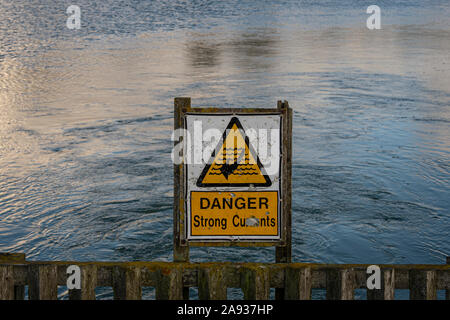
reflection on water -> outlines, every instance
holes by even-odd
[[[270,72],[269,68],[277,61],[276,57],[277,49],[277,40],[279,36],[274,29],[259,29],[251,32],[245,32],[241,34],[235,39],[231,41],[233,59],[237,68],[244,69],[248,72]]]
[[[65,28],[65,7],[45,2],[1,1],[0,17],[0,251],[22,251],[33,259],[134,260],[172,260],[172,177],[170,157],[173,97],[191,96],[196,106],[239,107],[273,107],[278,99],[287,99],[294,110],[293,213],[293,253],[295,261],[385,263],[442,263],[450,251],[449,227],[450,171],[450,64],[447,54],[450,50],[449,5],[446,1],[436,1],[426,7],[419,1],[384,3],[382,30],[374,32],[365,28],[365,8],[353,0],[331,7],[328,1],[295,1],[254,3],[243,1],[122,1],[77,1],[82,10],[82,29],[74,32]],[[192,250],[192,260],[239,260],[243,253],[252,261],[273,261],[273,249],[229,249],[204,248]]]
[[[221,46],[210,39],[205,39],[201,40],[197,40],[187,43],[187,56],[190,61],[190,65],[194,68],[211,68],[219,66],[221,61],[221,52],[223,49]]]

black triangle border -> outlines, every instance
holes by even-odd
[[[269,177],[266,173],[264,167],[260,161],[259,156],[254,152],[253,148],[249,142],[249,139],[244,130],[238,118],[233,116],[228,125],[223,132],[222,137],[218,144],[216,148],[212,153],[209,160],[198,179],[196,183],[197,187],[242,187],[246,186],[248,187],[252,186],[257,187],[268,187],[272,185],[272,183]],[[228,130],[232,128],[234,124],[238,127],[250,152],[256,160],[258,166],[261,172],[265,179],[265,183],[215,183],[203,184],[202,182],[214,161],[215,155],[219,152],[222,147],[223,143],[226,139],[226,134]]]

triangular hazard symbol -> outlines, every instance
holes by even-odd
[[[257,155],[249,143],[249,139],[242,127],[241,123],[237,117],[233,117],[225,130],[219,143],[212,155],[208,163],[203,170],[197,182],[198,187],[238,186],[254,186],[265,187],[271,185],[271,181],[264,169]]]

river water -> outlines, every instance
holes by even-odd
[[[170,136],[173,123],[173,97],[190,95],[194,106],[233,107],[274,107],[277,100],[287,99],[294,111],[293,136],[293,261],[336,263],[443,263],[450,252],[450,3],[446,1],[380,1],[382,30],[367,30],[367,7],[373,3],[365,1],[117,1],[44,1],[2,0],[0,9],[0,251],[25,252],[30,260],[172,260],[172,173]],[[191,250],[192,261],[274,261],[274,249],[233,249],[203,248]],[[71,3],[81,7],[81,30],[71,30],[66,27],[66,9]]]

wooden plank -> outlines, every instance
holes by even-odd
[[[184,216],[185,212],[184,185],[185,173],[183,164],[174,164],[174,198],[173,221],[173,258],[174,262],[189,262],[189,247],[185,241],[184,236]],[[174,99],[174,130],[179,129],[184,127],[184,118],[183,114],[191,107],[191,98],[187,97],[178,97]],[[174,147],[176,142],[174,141]]]
[[[286,300],[310,300],[311,298],[312,279],[311,268],[302,268],[288,267],[285,271],[285,292],[284,296]]]
[[[25,262],[25,254],[23,253],[4,253],[0,252],[0,263],[10,263],[21,262]]]
[[[395,288],[398,289],[409,289],[409,269],[404,269],[396,268],[395,275]]]
[[[384,272],[383,270],[384,274],[383,276],[384,280],[382,284],[384,284],[384,300],[394,300],[395,298],[395,278],[396,276],[394,267],[389,269],[385,269]]]
[[[331,269],[326,271],[326,299],[329,300],[339,300],[341,295],[341,291],[340,286],[341,288],[340,277],[340,271],[337,269]]]
[[[173,237],[173,258],[174,262],[189,262],[189,247],[186,241],[184,232],[185,218],[185,201],[184,197],[185,191],[185,170],[183,164],[174,164],[174,194],[173,229],[174,236]],[[191,97],[178,97],[174,99],[174,130],[184,128],[184,115],[191,107]],[[189,299],[189,287],[183,287],[183,299]],[[184,141],[179,142],[184,144]],[[174,141],[174,147],[176,142]]]
[[[354,296],[355,282],[355,278],[354,273],[352,269],[328,269],[326,275],[326,294],[327,300],[352,300]]]
[[[97,265],[84,265],[80,267],[81,271],[81,289],[75,289],[69,290],[69,300],[95,300],[96,298],[95,289],[97,285]]]
[[[126,277],[126,299],[129,300],[141,300],[142,298],[142,290],[140,282],[140,268],[138,267],[129,267],[127,268]]]
[[[326,278],[327,270],[325,269],[317,269],[315,268],[311,270],[312,276],[312,288],[318,289],[320,288],[325,289],[326,287],[326,282],[327,276]]]
[[[277,263],[290,263],[292,259],[292,230],[291,205],[292,193],[291,189],[292,169],[292,109],[290,109],[287,101],[277,101],[277,109],[282,112],[282,159],[281,163],[282,191],[281,189],[282,199],[282,229],[283,235],[282,240],[283,244],[276,247],[276,255],[275,259]],[[284,299],[285,289],[275,289],[275,298],[278,300]]]
[[[215,107],[205,107],[207,108],[199,107],[188,107],[186,113],[187,114],[202,114],[206,113],[219,114],[235,114],[237,115],[242,114],[244,115],[249,114],[269,114],[267,115],[274,114],[279,114],[279,108],[237,108]]]
[[[0,265],[0,300],[13,300],[15,297],[14,287],[13,266],[11,265]]]
[[[445,296],[446,300],[450,300],[450,288],[447,288],[445,292]],[[449,265],[450,265],[450,256],[448,257],[446,257],[446,264]]]
[[[207,268],[199,268],[198,273],[198,292],[200,300],[225,300],[227,297],[227,288],[225,278],[225,268],[220,266],[212,266]]]
[[[26,259],[26,257],[25,253],[0,253],[0,263],[25,263]],[[25,286],[23,285],[15,285],[14,288],[14,299],[17,300],[24,300],[25,296]]]
[[[93,265],[86,265],[81,267],[81,299],[84,300],[95,300],[96,298],[95,289],[97,285],[97,266]]]
[[[290,109],[287,101],[278,101],[277,106],[282,113],[282,134],[281,132],[282,140],[282,159],[281,163],[282,191],[281,189],[282,197],[282,213],[284,221],[282,225],[284,236],[282,240],[284,244],[276,247],[276,263],[290,263],[292,259],[292,253],[291,240],[292,236],[291,231],[291,226],[292,222],[291,215],[291,201],[292,195],[291,191],[292,165],[292,109]]]
[[[280,265],[269,265],[270,272],[270,287],[273,288],[284,288],[285,280],[284,282],[285,276],[285,268],[284,268]]]
[[[97,270],[97,286],[100,287],[112,287],[113,285],[113,278],[112,276],[113,272],[112,270],[113,266],[109,266],[101,265],[96,264]]]
[[[395,269],[391,268],[387,269],[381,269],[381,289],[367,289],[367,300],[394,300],[395,288]],[[367,275],[368,278],[371,275]]]
[[[183,273],[181,268],[175,268],[167,269],[169,268],[165,268],[158,270],[157,275],[156,300],[182,300],[184,297],[183,291],[185,290],[183,287]]]
[[[192,267],[183,267],[183,285],[187,287],[196,287],[197,285],[198,280],[197,273],[197,269],[196,269]]]
[[[298,300],[311,300],[312,278],[312,273],[310,268],[286,268],[285,287],[285,298],[289,300],[291,299]]]
[[[268,300],[270,293],[270,286],[269,271],[267,267],[261,266],[250,268],[244,268],[241,272],[241,287],[243,291],[245,300]]]
[[[14,264],[14,276],[15,284],[17,285],[21,285],[23,286],[28,284],[28,265],[24,264]]]
[[[47,264],[45,265],[33,264],[28,266],[29,292],[29,300],[57,300],[57,265]]]
[[[354,299],[355,279],[353,270],[349,269],[346,269],[341,271],[340,276],[341,274],[341,300],[352,300]]]
[[[113,284],[114,300],[142,300],[142,290],[140,282],[140,268],[129,266],[131,267],[113,266]]]
[[[113,291],[114,299],[115,300],[126,300],[126,270],[123,268],[118,266],[114,266],[112,270]]]
[[[409,275],[410,300],[435,300],[437,292],[436,285],[436,272],[431,270],[410,270]]]

